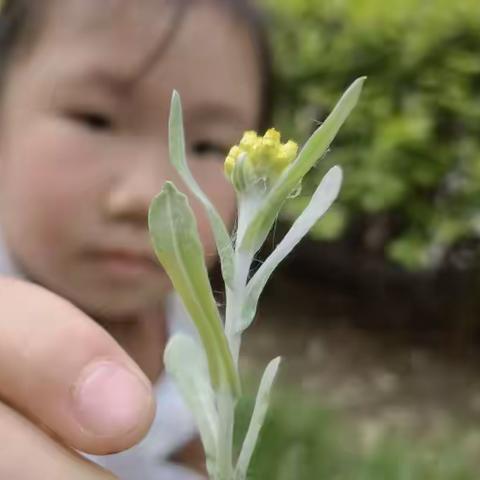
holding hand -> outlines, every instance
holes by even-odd
[[[113,479],[113,475],[90,463],[72,449],[98,455],[122,451],[139,442],[147,432],[154,416],[155,409],[150,382],[138,367],[109,335],[91,319],[65,300],[37,286],[9,279],[1,279],[0,284],[0,437],[2,441],[0,448],[0,477],[13,480],[48,479],[90,480]]]

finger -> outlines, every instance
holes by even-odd
[[[121,451],[137,443],[146,433],[153,419],[155,407],[150,382],[138,367],[113,339],[109,334],[88,317],[68,302],[42,288],[19,281],[0,279],[0,397],[40,424],[44,424],[69,445],[79,450],[96,454],[105,454]]]
[[[39,429],[13,409],[4,404],[0,404],[0,436],[2,440],[0,444],[0,478],[12,480],[48,479],[53,480],[67,479],[72,480],[114,480],[114,475],[88,461],[75,452],[57,443],[44,432]]]

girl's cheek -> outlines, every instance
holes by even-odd
[[[190,162],[190,168],[194,177],[198,182],[203,190],[219,210],[224,210],[226,215],[235,207],[235,194],[233,188],[226,178],[224,172],[224,156],[209,161],[204,161]]]
[[[224,176],[223,169],[223,163],[222,165],[221,172],[218,178],[212,179],[208,185],[207,190],[209,197],[215,205],[227,226],[230,227],[233,223],[236,210],[236,197],[232,186],[227,181]]]
[[[229,230],[233,228],[236,202],[235,194],[231,186],[224,177],[223,170],[223,164],[219,164],[191,165],[192,174],[198,182],[202,190],[213,203]],[[188,197],[196,218],[198,231],[205,250],[207,263],[211,265],[216,261],[217,253],[214,238],[211,229],[208,217],[202,204],[182,185],[182,189],[186,194],[188,191]]]
[[[103,171],[107,166],[106,161],[108,149],[106,143],[101,141],[93,135],[57,122],[39,129],[31,136],[29,145],[24,153],[26,166],[31,165],[35,166],[33,174],[40,178],[44,184],[49,186],[50,194],[62,198],[69,197],[78,192],[84,195],[93,193],[96,184],[100,178],[106,178]]]

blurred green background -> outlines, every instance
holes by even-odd
[[[424,442],[418,440],[414,442],[398,436],[385,435],[370,448],[362,447],[362,442],[340,422],[335,413],[291,394],[287,394],[277,398],[272,406],[249,470],[249,479],[254,480],[474,480],[478,478],[478,466],[472,459],[473,455],[467,437],[460,435],[452,436],[449,441]],[[243,401],[240,405],[240,411],[237,421],[240,427],[238,431],[245,431],[248,425],[246,413],[252,408],[253,402]]]
[[[345,169],[345,182],[339,201],[311,233],[312,238],[329,241],[344,238],[354,239],[356,247],[409,270],[435,269],[447,263],[467,269],[474,261],[480,228],[480,3],[476,0],[329,0],[263,0],[268,6],[273,24],[272,35],[275,57],[276,86],[275,95],[275,123],[285,133],[301,142],[328,113],[344,89],[358,76],[367,75],[368,79],[359,105],[347,122],[325,159],[321,161],[305,185],[303,194],[288,205],[284,216],[292,217],[304,207],[313,187],[331,164],[339,164]]]
[[[474,480],[480,477],[480,358],[478,346],[479,303],[480,187],[480,0],[259,0],[267,9],[274,56],[274,126],[301,144],[326,116],[347,86],[358,76],[369,76],[360,102],[327,153],[304,183],[302,193],[287,204],[272,244],[276,243],[292,219],[306,206],[314,187],[332,164],[340,164],[346,176],[339,200],[292,255],[286,268],[274,276],[261,305],[259,317],[245,343],[245,360],[254,372],[279,353],[285,357],[281,386],[297,393],[277,396],[250,473],[253,480]],[[251,400],[244,400],[239,416],[240,430],[245,423]]]

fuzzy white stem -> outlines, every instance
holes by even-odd
[[[234,475],[233,458],[233,433],[234,423],[235,401],[233,397],[227,392],[221,392],[217,394],[217,407],[219,412],[217,458],[217,464],[215,480],[232,480]]]
[[[253,257],[249,252],[240,251],[236,249],[234,255],[234,269],[233,288],[226,287],[225,332],[237,372],[239,367],[238,363],[241,344],[241,332],[239,328],[241,321],[240,317],[245,297],[246,286]],[[233,480],[234,473],[233,458],[233,439],[235,400],[231,395],[219,391],[217,395],[217,406],[219,418],[217,441],[217,467],[215,473],[215,480]],[[237,235],[237,239],[243,235],[254,209],[252,203],[239,198],[239,213]]]

